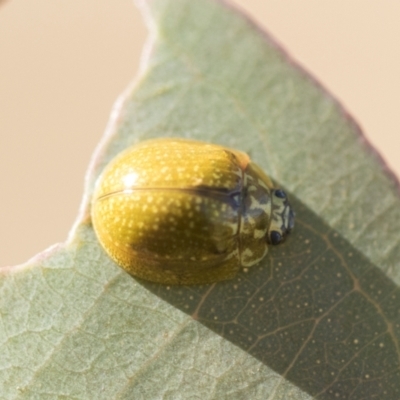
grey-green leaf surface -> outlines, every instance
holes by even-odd
[[[152,31],[143,68],[135,83],[118,102],[105,136],[96,151],[88,171],[80,215],[66,244],[58,245],[18,267],[0,270],[0,397],[6,399],[309,399],[400,399],[400,295],[398,287],[400,279],[400,204],[398,184],[372,150],[366,145],[356,125],[326,92],[282,53],[269,37],[230,6],[215,0],[155,0],[139,3]],[[202,286],[163,286],[136,280],[113,263],[100,248],[90,224],[90,198],[94,182],[106,163],[122,149],[141,140],[163,136],[185,137],[213,142],[247,151],[272,177],[289,191],[296,213],[296,228],[287,243],[273,247],[264,261],[257,266],[241,272],[235,280]]]

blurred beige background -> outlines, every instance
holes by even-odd
[[[113,102],[136,73],[142,45],[146,36],[145,26],[131,0],[82,0],[78,2],[55,0],[0,0],[0,266],[22,263],[38,252],[57,242],[64,241],[77,214],[82,192],[84,174],[93,150],[103,133]],[[395,0],[356,0],[348,1],[326,0],[234,0],[238,5],[263,26],[307,69],[331,91],[360,123],[369,139],[400,177],[400,75],[400,2]]]

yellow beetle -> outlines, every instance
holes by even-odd
[[[105,169],[97,181],[92,202],[91,215],[94,228],[101,245],[112,259],[134,276],[151,281],[166,284],[191,284],[210,283],[233,278],[241,267],[248,267],[257,263],[266,255],[268,244],[279,244],[294,226],[294,215],[285,193],[280,189],[275,189],[267,175],[242,152],[217,145],[191,140],[165,138],[141,142],[118,155]]]

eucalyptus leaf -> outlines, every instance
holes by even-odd
[[[400,399],[400,264],[400,204],[398,183],[363,139],[357,126],[330,95],[288,58],[268,36],[229,5],[215,0],[150,0],[139,3],[151,33],[142,70],[136,82],[117,103],[105,135],[94,155],[88,171],[80,214],[66,243],[57,245],[20,266],[0,269],[0,397],[4,399],[225,399]],[[242,270],[235,279],[210,285],[194,286],[167,286],[141,281],[128,275],[108,258],[98,244],[90,222],[90,200],[95,181],[108,161],[124,148],[139,141],[160,136],[184,137],[213,142],[245,151],[286,189],[296,212],[296,227],[286,243],[271,248],[266,258],[257,266]]]

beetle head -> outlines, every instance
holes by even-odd
[[[294,226],[294,213],[292,208],[289,202],[286,194],[283,190],[279,189],[273,189],[271,193],[271,218],[270,225],[268,230],[267,239],[268,242],[274,245],[283,242],[288,234],[290,233]]]

